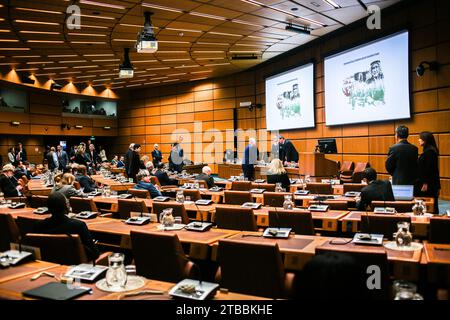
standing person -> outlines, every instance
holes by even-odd
[[[157,164],[161,162],[163,158],[162,153],[159,149],[159,145],[158,144],[154,144],[154,148],[152,152],[151,151],[152,159],[153,163],[156,168]]]
[[[131,158],[133,154],[133,149],[135,144],[133,143],[132,142],[129,146],[129,148],[125,154],[124,161],[125,168],[126,174],[129,178],[130,176],[131,178],[129,170]]]
[[[282,160],[283,164],[286,165],[291,162],[293,162],[298,163],[299,159],[299,155],[295,147],[291,141],[286,139],[282,136],[279,136],[280,154],[280,160]]]
[[[101,146],[99,146],[99,154],[98,154],[102,162],[107,162],[107,158],[105,149]]]
[[[419,143],[423,150],[418,159],[418,187],[417,194],[421,196],[434,197],[434,215],[439,213],[438,201],[440,188],[441,188],[439,170],[439,151],[437,147],[435,139],[432,133],[426,131],[419,133]]]
[[[100,162],[99,156],[95,150],[95,146],[92,144],[90,144],[89,147],[89,151],[86,153],[87,165],[94,170],[96,170],[99,162]]]
[[[396,135],[397,143],[390,147],[387,159],[385,165],[388,172],[392,177],[392,185],[415,185],[417,182],[417,170],[418,148],[407,141],[409,134],[409,128],[401,124],[396,130]]]
[[[141,145],[139,144],[134,144],[133,148],[133,152],[130,159],[128,171],[129,171],[129,178],[133,178],[133,181],[136,182],[136,176],[139,171],[141,166],[140,157]]]
[[[71,146],[69,153],[69,158],[70,162],[73,162],[75,159],[76,153],[75,146]]]
[[[254,179],[254,165],[258,159],[259,151],[256,145],[256,141],[254,138],[250,138],[249,143],[245,149],[244,152],[242,163],[242,168],[245,179],[246,177],[249,181]]]
[[[87,166],[87,160],[85,154],[85,148],[83,144],[80,144],[77,149],[74,159],[74,163],[81,165]]]
[[[12,147],[8,149],[8,160],[9,164],[14,165],[16,160],[15,159],[15,149],[16,148]]]
[[[54,147],[51,147],[49,152],[47,154],[46,159],[47,157],[48,169],[51,171],[53,171],[59,167],[59,164],[57,155]]]
[[[18,151],[16,155],[16,159],[17,161],[26,162],[27,160],[27,155],[26,151],[21,142],[19,142],[18,145]]]
[[[271,149],[271,160],[276,159],[280,159],[280,146],[278,137],[275,137],[272,142]]]
[[[57,148],[57,154],[59,166],[59,170],[64,171],[66,167],[67,167],[69,163],[69,159],[66,151],[64,151],[61,145],[58,145]]]
[[[169,159],[169,170],[171,171],[178,172],[182,172],[184,163],[183,162],[184,151],[183,150],[178,142],[175,142],[172,146],[172,148]]]

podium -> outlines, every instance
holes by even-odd
[[[337,161],[330,160],[325,158],[325,154],[321,153],[307,152],[301,152],[299,155],[299,171],[301,175],[309,175],[312,177],[324,177],[337,176],[339,169],[339,165]]]

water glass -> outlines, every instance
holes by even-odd
[[[126,266],[125,266],[127,277],[132,276],[136,276],[136,266],[134,265],[128,265]]]
[[[133,178],[129,178],[128,181],[129,183],[133,183]]]
[[[186,196],[185,199],[185,201],[189,201],[187,202],[191,201],[191,197],[190,196]]]
[[[124,263],[124,254],[120,253],[112,253],[108,258],[109,267],[106,274],[106,282],[108,286],[114,290],[120,290],[125,287],[127,280],[127,275]]]
[[[182,224],[182,220],[181,216],[175,216],[174,219],[174,223],[177,224]]]

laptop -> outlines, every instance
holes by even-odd
[[[414,186],[412,185],[392,185],[392,188],[395,200],[398,201],[400,200],[407,201],[413,200],[414,196],[413,194],[414,190]]]

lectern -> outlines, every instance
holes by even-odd
[[[325,154],[321,153],[309,152],[301,152],[299,159],[299,171],[301,175],[309,175],[312,177],[328,177],[337,175],[339,170],[337,161],[330,160],[325,158]]]

